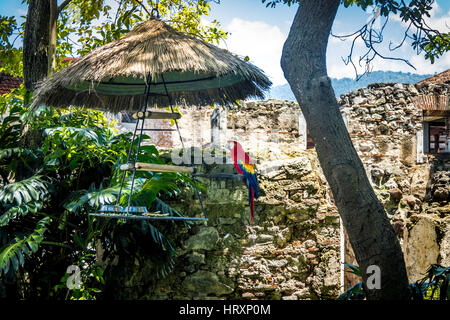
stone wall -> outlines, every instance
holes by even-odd
[[[259,177],[262,194],[256,203],[256,223],[252,226],[249,222],[249,212],[246,186],[240,181],[204,181],[208,191],[202,200],[209,220],[206,225],[196,225],[186,237],[179,249],[175,270],[165,279],[155,284],[154,289],[150,297],[156,299],[216,298],[225,299],[302,299],[335,298],[339,292],[339,219],[336,210],[329,205],[325,180],[314,169],[318,164],[313,150],[304,152],[297,157],[287,161],[269,174]],[[187,215],[201,216],[199,204],[191,194],[185,194],[186,201],[170,203]],[[225,172],[232,172],[232,166],[227,166]]]
[[[354,145],[364,164],[373,186],[393,223],[403,247],[410,281],[415,281],[423,277],[426,270],[433,262],[448,265],[448,228],[450,212],[449,200],[448,167],[445,160],[434,159],[434,156],[424,154],[422,146],[423,140],[423,125],[422,106],[416,102],[425,100],[417,97],[430,96],[449,96],[449,85],[372,84],[367,88],[360,89],[345,95],[340,98],[341,111],[348,124],[348,130]],[[346,259],[351,260],[351,252]]]
[[[331,200],[325,179],[322,175],[314,149],[306,150],[299,143],[298,125],[299,107],[291,102],[270,101],[261,103],[243,103],[242,108],[231,108],[221,114],[216,110],[215,119],[226,132],[215,132],[223,136],[220,144],[216,138],[214,146],[205,149],[217,148],[228,139],[235,139],[241,142],[258,163],[261,194],[255,204],[255,225],[251,225],[249,219],[248,192],[242,179],[212,179],[200,178],[206,189],[201,195],[209,221],[205,224],[196,224],[189,229],[179,225],[164,230],[176,241],[177,253],[175,268],[167,278],[157,281],[149,275],[151,266],[145,265],[123,267],[128,273],[114,272],[116,282],[126,284],[126,289],[117,290],[117,298],[190,299],[310,299],[336,298],[340,290],[340,273],[339,216]],[[193,192],[188,192],[168,203],[187,216],[202,216],[200,204]],[[198,165],[201,173],[235,173],[233,165],[229,164]],[[117,281],[120,273],[124,281]],[[130,276],[129,270],[134,270]]]
[[[339,224],[339,217],[328,186],[324,178],[314,149],[306,149],[306,126],[299,107],[294,102],[270,100],[261,102],[244,102],[240,105],[226,108],[181,110],[184,115],[179,124],[187,145],[201,147],[205,150],[220,149],[228,139],[238,140],[257,162],[262,197],[256,201],[256,225],[250,225],[247,191],[242,179],[202,179],[206,189],[202,196],[209,220],[206,224],[197,224],[189,229],[182,226],[160,226],[176,242],[177,252],[175,269],[167,278],[155,281],[149,264],[134,265],[127,274],[123,274],[126,290],[117,290],[117,298],[185,299],[312,299],[335,298],[342,288],[346,288],[357,280],[343,275],[341,262],[355,263],[351,249]],[[339,103],[352,140],[365,166],[368,176],[396,231],[403,248],[409,276],[411,281],[421,278],[429,265],[435,263],[450,265],[449,190],[449,161],[426,156],[421,148],[422,128],[421,108],[416,104],[418,95],[429,94],[448,95],[448,86],[389,84],[376,84],[341,96]],[[192,193],[187,192],[170,203],[186,216],[201,216],[200,205]],[[220,165],[199,165],[200,172],[207,173],[215,172],[232,173],[234,169],[230,164]],[[178,137],[173,136],[158,147],[179,147]]]

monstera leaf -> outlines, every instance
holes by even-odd
[[[30,256],[38,250],[39,244],[44,240],[44,234],[47,229],[47,226],[50,221],[50,217],[45,217],[38,222],[34,231],[27,235],[19,237],[20,236],[15,237],[12,241],[0,249],[0,273],[6,274],[11,268],[15,271],[20,267],[24,265],[25,259],[26,256]]]
[[[33,159],[37,158],[36,152],[30,149],[28,149],[16,147],[17,148],[9,148],[1,150],[0,151],[0,160],[5,160],[9,159],[13,157],[18,158],[16,157],[28,156]]]
[[[20,206],[26,203],[33,201],[42,202],[46,200],[52,191],[53,189],[51,184],[45,180],[43,176],[39,175],[35,175],[27,179],[20,181],[8,184],[0,188],[0,204],[3,204],[5,206]]]
[[[11,220],[17,219],[19,217],[24,216],[31,212],[31,213],[35,213],[40,210],[43,206],[42,202],[35,201],[33,202],[25,203],[20,205],[9,208],[4,214],[0,216],[0,226],[6,226],[10,221]]]

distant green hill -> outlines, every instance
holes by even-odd
[[[425,75],[421,75],[409,73],[386,71],[374,71],[369,74],[364,75],[359,81],[351,78],[346,78],[338,79],[332,78],[332,83],[336,96],[338,97],[343,94],[353,91],[360,88],[367,87],[369,84],[379,82],[415,83],[431,76],[433,74]],[[288,84],[273,87],[267,95],[267,98],[286,100],[296,100]]]

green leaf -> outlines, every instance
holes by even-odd
[[[352,273],[356,275],[361,277],[361,273],[359,267],[345,262],[343,264],[351,269],[350,273]]]
[[[4,214],[0,216],[0,226],[4,226],[8,224],[10,220],[13,220],[18,218],[19,217],[24,216],[31,212],[31,213],[35,213],[42,208],[43,204],[42,202],[34,201],[32,202],[24,203],[20,205],[11,208],[7,210]]]
[[[50,194],[53,190],[53,186],[48,182],[40,175],[36,175],[27,179],[20,181],[8,184],[0,188],[0,204],[3,204],[5,206],[20,206],[32,201],[42,202],[48,198]]]
[[[13,241],[4,246],[0,250],[0,273],[6,274],[12,267],[12,271],[17,271],[18,268],[24,265],[25,261],[25,256],[29,256],[37,251],[39,245],[42,241],[48,225],[50,221],[50,217],[46,217],[40,220],[39,220],[33,232],[25,236],[20,237],[16,236]]]

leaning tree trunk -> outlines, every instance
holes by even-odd
[[[303,0],[300,4],[283,49],[281,63],[284,74],[303,112],[314,143],[321,166],[333,193],[334,198],[363,276],[364,286],[368,299],[406,299],[408,295],[408,282],[402,250],[392,227],[382,206],[378,200],[371,186],[362,163],[355,150],[342,118],[326,68],[326,52],[329,35],[339,5],[341,0]],[[369,289],[366,285],[368,275],[365,270],[372,265],[378,266],[381,272],[381,289]]]
[[[36,84],[47,76],[49,59],[48,54],[50,34],[50,0],[30,0],[28,10],[23,45],[24,84],[27,90],[32,91],[35,89]]]

